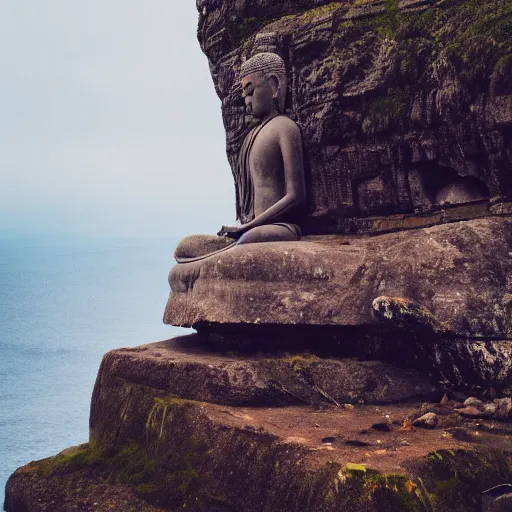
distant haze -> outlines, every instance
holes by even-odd
[[[225,136],[220,113],[220,102],[215,94],[206,59],[200,50],[196,37],[197,14],[194,0],[2,0],[0,8],[0,229],[81,233],[89,235],[114,236],[181,236],[188,233],[215,232],[221,225],[234,222],[234,193],[231,174],[225,154]]]

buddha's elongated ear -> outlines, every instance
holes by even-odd
[[[281,80],[279,76],[275,74],[272,74],[268,75],[268,82],[272,90],[272,91],[274,98],[279,98],[280,96],[282,85]]]
[[[287,86],[286,77],[282,75],[272,73],[266,76],[271,89],[275,104],[279,113],[283,113],[285,105],[286,91]]]

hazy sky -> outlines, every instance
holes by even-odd
[[[225,154],[225,135],[220,114],[220,102],[215,94],[207,63],[196,39],[197,14],[193,0],[3,0],[0,4],[0,229],[46,230],[108,235],[180,235],[198,232],[213,232],[234,220],[234,193],[230,169]]]

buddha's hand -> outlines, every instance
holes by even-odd
[[[216,235],[221,236],[236,239],[240,238],[240,236],[246,231],[240,226],[232,226],[234,227],[226,226],[222,226],[221,230]]]

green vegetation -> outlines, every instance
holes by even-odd
[[[111,457],[103,456],[89,444],[81,445],[75,453],[68,455],[59,455],[53,458],[42,461],[37,469],[38,475],[45,476],[55,473],[63,475],[87,468],[100,475],[103,481],[107,483],[126,484],[134,488],[138,493],[152,501],[160,502],[165,494],[166,502],[169,496],[178,495],[173,501],[181,504],[198,484],[198,476],[193,467],[191,457],[183,456],[164,452],[150,456],[144,449],[133,442]]]
[[[346,464],[346,470],[347,479],[345,483],[351,490],[354,496],[359,496],[358,504],[367,506],[371,504],[379,510],[399,510],[405,512],[424,512],[425,508],[425,503],[429,499],[424,496],[424,492],[418,485],[405,475],[383,474],[373,470],[368,470],[364,466],[357,464]]]
[[[357,471],[359,471],[363,473],[366,473],[366,466],[359,464],[351,463],[347,463],[346,466],[346,470],[350,472]]]
[[[398,0],[385,0],[385,11],[371,18],[358,19],[340,24],[338,40],[344,45],[348,43],[352,46],[366,34],[373,32],[377,37],[392,40],[396,43],[400,57],[401,78],[405,83],[421,85],[421,80],[431,74],[433,65],[437,62],[453,67],[460,77],[463,83],[472,89],[485,88],[494,69],[503,70],[512,57],[512,3],[504,1],[484,2],[477,0],[456,0],[446,1],[438,8],[429,8],[419,12],[401,12],[398,7]]]
[[[512,52],[512,3],[508,2],[501,5],[494,2],[480,2],[476,0],[469,0],[460,5],[456,5],[443,14],[447,23],[450,15],[454,17],[459,26],[457,31],[448,38],[441,38],[444,53],[461,71],[462,78],[469,83],[488,78],[497,64],[503,62]]]
[[[440,510],[451,510],[460,512],[477,508],[477,498],[479,493],[501,482],[506,482],[510,480],[509,456],[503,452],[499,458],[496,453],[460,450],[439,450],[429,454],[425,472],[423,487],[429,486],[429,498],[436,508]]]
[[[277,21],[284,22],[295,19],[302,23],[309,22],[315,19],[327,16],[337,10],[342,9],[346,10],[348,8],[339,2],[331,2],[331,3],[301,12],[291,13],[278,18],[270,16],[264,17],[246,17],[242,19],[237,19],[227,22],[226,25],[232,47],[234,47],[245,44],[249,38],[266,26]]]
[[[429,456],[432,460],[433,459],[443,460],[442,454],[436,451],[429,454]]]
[[[376,28],[381,35],[388,38],[393,38],[400,27],[401,20],[401,16],[398,5],[398,0],[384,0],[385,9],[384,12],[378,15],[374,18],[373,23]]]
[[[114,454],[108,456],[93,443],[81,445],[49,459],[39,462],[36,471],[41,476],[56,474],[61,476],[78,471],[85,470],[104,483],[129,485],[140,497],[153,504],[172,508],[181,507],[192,501],[196,503],[202,500],[206,503],[218,502],[219,498],[210,496],[203,490],[196,468],[207,449],[202,442],[190,436],[188,442],[171,450],[166,443],[164,425],[173,408],[180,407],[180,413],[186,416],[190,406],[196,402],[181,399],[174,396],[163,398],[155,397],[155,404],[148,417],[145,428],[158,443],[144,447],[133,441]]]
[[[397,89],[390,89],[386,96],[382,96],[377,98],[371,102],[367,110],[367,115],[363,123],[362,128],[365,133],[371,134],[388,129],[392,123],[403,115],[406,109],[408,101],[408,97],[401,91]]]
[[[313,354],[304,354],[300,355],[288,356],[285,359],[292,367],[295,371],[300,371],[303,365],[308,365],[312,363],[322,361],[319,357]]]
[[[419,13],[402,13],[398,11],[396,0],[386,0],[386,12],[375,19],[374,24],[381,36],[395,39],[400,44],[412,39],[429,39],[434,46],[431,50],[432,55],[447,59],[459,70],[463,79],[469,83],[488,78],[497,64],[505,64],[512,53],[512,2],[482,2],[478,0],[453,0],[436,9],[431,8]]]
[[[336,10],[343,6],[338,2],[333,2],[326,5],[322,6],[306,11],[300,15],[298,19],[302,22],[309,21],[319,17],[323,17],[329,15]]]
[[[384,474],[355,463],[340,464],[330,463],[313,471],[303,466],[305,453],[275,443],[271,436],[256,435],[239,428],[194,433],[192,425],[198,421],[197,403],[171,396],[163,398],[155,397],[142,433],[143,441],[128,440],[114,453],[106,453],[94,443],[82,445],[65,451],[55,457],[36,463],[31,467],[42,477],[56,477],[64,483],[67,475],[82,471],[84,476],[97,482],[126,485],[149,503],[173,510],[195,506],[200,510],[207,510],[215,505],[233,506],[231,501],[244,498],[239,494],[222,496],[216,483],[219,470],[229,464],[240,454],[242,463],[231,466],[257,482],[262,474],[274,482],[272,489],[277,493],[291,481],[296,485],[298,499],[315,489],[317,503],[325,506],[325,510],[350,508],[364,510],[399,510],[405,512],[423,512],[427,510],[449,510],[456,512],[474,509],[480,492],[500,483],[509,481],[512,475],[510,454],[498,451],[439,450],[432,452],[420,462],[414,472],[422,476],[414,479],[406,475]],[[316,360],[307,356],[289,357],[293,363]],[[173,442],[169,442],[170,431],[176,438]],[[208,440],[213,434],[215,438],[214,444]]]
[[[361,506],[367,507],[378,506],[378,510],[399,510],[405,512],[423,512],[427,510],[448,510],[459,512],[473,509],[481,491],[499,483],[509,481],[511,476],[510,457],[505,453],[459,450],[441,450],[430,453],[421,469],[421,478],[412,479],[406,475],[384,474],[367,468],[363,465],[349,463],[343,468],[336,464],[330,464],[318,477],[318,482],[322,482],[325,504],[333,502],[337,505],[354,507]],[[228,498],[210,492],[203,483],[202,476],[198,470],[200,459],[204,457],[206,452],[200,441],[190,438],[186,445],[173,452],[161,444],[159,449],[143,447],[132,443],[111,456],[102,455],[90,444],[81,445],[50,459],[35,463],[40,476],[56,475],[60,478],[77,471],[84,471],[107,484],[122,484],[130,486],[138,495],[153,504],[171,509],[186,508],[192,504],[210,506],[214,504],[231,505]],[[250,441],[243,455],[250,457],[253,465],[264,464],[270,448],[269,444]],[[271,464],[275,469],[274,479],[286,478],[289,467],[285,461],[276,460]],[[309,487],[314,482],[307,480],[298,480],[296,485]]]
[[[88,443],[70,448],[51,458],[45,459],[37,463],[37,467],[36,471],[39,476],[47,476],[58,470],[64,470],[67,472],[72,472],[78,470],[95,463],[100,459],[98,452]]]

